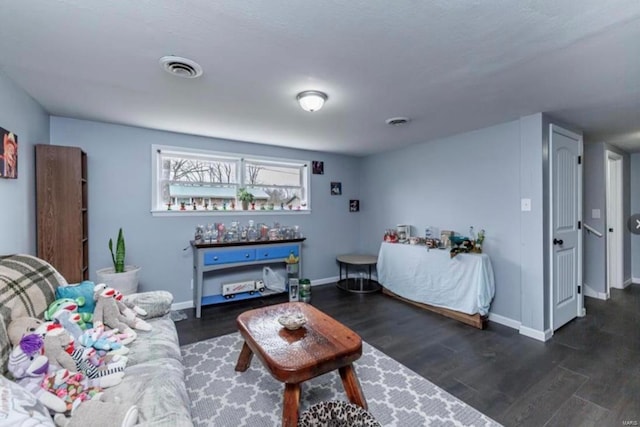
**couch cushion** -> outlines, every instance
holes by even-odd
[[[192,426],[190,410],[190,401],[186,390],[183,367],[181,363],[174,359],[169,358],[147,361],[125,368],[125,376],[121,384],[111,388],[105,389],[105,397],[109,400],[119,397],[121,401],[137,405],[139,410],[138,426],[180,426]]]
[[[173,301],[173,296],[170,292],[164,291],[149,291],[141,293],[136,293],[124,296],[123,300],[126,305],[130,307],[137,306],[146,311],[147,315],[141,316],[145,319],[149,319],[163,316],[169,313],[171,309],[171,305]]]
[[[127,354],[128,360],[127,365],[128,367],[136,365],[142,362],[160,359],[173,359],[180,362],[182,361],[178,338],[174,322],[171,319],[169,314],[165,316],[148,320],[147,321],[152,327],[152,331],[136,331],[139,337],[127,346],[131,351]]]
[[[0,372],[5,375],[7,371],[7,363],[10,351],[10,342],[7,335],[7,328],[12,319],[23,317],[33,317],[42,318],[46,308],[55,298],[55,290],[58,286],[67,284],[66,280],[48,263],[34,256],[19,254],[21,255],[0,256]]]

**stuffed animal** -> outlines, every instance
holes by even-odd
[[[121,340],[129,338],[126,334],[118,334],[116,330],[105,331],[104,326],[94,326],[96,327],[86,330],[78,339],[78,343],[85,347],[94,348],[101,356],[105,356],[107,353],[124,355],[128,353],[128,348],[122,344]]]
[[[43,324],[43,321],[36,318],[30,317],[20,317],[12,320],[8,326],[7,331],[9,339],[13,347],[16,347],[19,343],[23,336],[35,333],[38,328]]]
[[[118,305],[122,314],[129,318],[134,318],[138,316],[143,316],[141,317],[147,316],[147,312],[145,310],[134,304],[127,303],[124,299],[124,295],[119,291],[114,289],[115,293],[114,292],[114,297],[119,303]]]
[[[48,391],[41,387],[42,382],[49,370],[49,361],[42,353],[44,344],[42,338],[36,334],[23,335],[18,344],[13,348],[9,358],[8,369],[18,384],[34,394],[41,403],[54,412],[64,412],[67,408],[66,403],[56,395]]]
[[[47,391],[56,395],[65,402],[67,411],[71,411],[81,403],[95,397],[103,391],[100,387],[89,385],[93,382],[87,380],[82,373],[72,373],[65,369],[61,369],[46,376],[42,382],[41,387]]]
[[[73,339],[64,329],[60,324],[48,323],[44,323],[36,332],[44,335],[44,355],[48,358],[50,362],[61,368],[74,372],[78,372],[78,367],[73,357],[67,352],[67,348],[73,343]]]
[[[38,319],[30,317],[23,317],[12,320],[7,329],[10,342],[14,347],[18,346],[21,340],[25,335],[32,334],[37,334],[43,339],[44,345],[43,353],[47,358],[49,362],[54,363],[58,366],[72,371],[76,371],[76,366],[74,361],[69,354],[65,353],[65,348],[70,344],[71,338],[60,325],[54,326],[53,322],[43,322]]]
[[[68,333],[72,336],[74,340],[78,340],[83,333],[83,329],[77,324],[81,319],[80,315],[66,310],[60,310],[53,314],[54,322],[59,322]]]
[[[115,356],[97,361],[90,359],[95,351],[80,346],[75,347],[69,334],[62,328],[52,322],[45,323],[35,318],[25,317],[12,320],[7,329],[10,341],[15,348],[25,334],[34,333],[40,336],[44,343],[42,352],[49,362],[72,372],[82,372],[89,380],[97,380],[96,386],[106,388],[119,384],[124,376],[124,370],[127,360],[125,356]]]
[[[99,326],[104,325],[112,329],[117,329],[122,332],[127,334],[134,339],[137,335],[132,328],[136,325],[136,320],[130,320],[121,314],[116,301],[113,297],[114,293],[113,289],[109,288],[105,284],[100,284],[95,286],[94,296],[96,303],[94,315],[94,325]]]
[[[94,291],[103,292],[108,295],[111,294],[115,300],[120,314],[127,319],[126,323],[130,325],[134,329],[145,331],[150,331],[152,328],[150,324],[138,317],[138,315],[144,316],[148,314],[146,311],[135,305],[129,306],[124,302],[122,293],[113,288],[109,287],[105,284],[99,284],[95,286]]]
[[[124,376],[124,370],[128,360],[126,357],[117,355],[106,357],[98,357],[94,349],[80,346],[75,346],[73,341],[69,334],[62,328],[58,325],[54,324],[47,325],[45,322],[36,332],[41,332],[46,326],[47,330],[44,336],[44,354],[48,357],[50,362],[59,366],[72,372],[81,372],[87,376],[90,380],[98,380],[98,385],[104,388],[110,387],[119,384]]]
[[[93,313],[78,313],[78,307],[85,305],[85,298],[80,295],[77,299],[61,298],[54,301],[50,304],[44,314],[44,319],[50,321],[54,319],[57,312],[64,310],[79,314],[80,318],[78,324],[81,329],[85,330],[91,327],[91,323],[93,318]]]
[[[130,405],[117,401],[113,402],[107,401],[104,395],[99,398],[83,402],[71,411],[71,419],[61,414],[55,414],[54,419],[56,426],[61,427],[132,427],[138,422],[138,409],[136,405]]]

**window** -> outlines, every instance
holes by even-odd
[[[290,211],[309,210],[308,170],[306,162],[297,160],[254,157],[249,158],[239,154],[212,152],[173,147],[153,146],[153,184],[152,211],[217,211],[217,212],[246,210],[261,211],[283,210]],[[248,191],[253,197],[243,203],[237,196],[240,189]]]

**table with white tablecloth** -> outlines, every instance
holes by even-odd
[[[380,248],[377,266],[378,282],[391,292],[403,298],[416,302],[449,309],[472,315],[476,314],[486,316],[495,293],[494,277],[490,259],[487,254],[461,253],[451,259],[449,250],[429,249],[425,246],[383,242]]]

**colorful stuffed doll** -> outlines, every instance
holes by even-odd
[[[125,340],[129,338],[127,334],[118,334],[116,330],[105,331],[104,326],[95,326],[95,327],[87,330],[77,339],[78,343],[85,347],[95,349],[101,356],[105,356],[107,353],[124,355],[128,353],[128,349],[123,344],[121,340]]]
[[[125,333],[134,339],[137,335],[133,329],[135,321],[130,320],[120,313],[116,301],[113,297],[114,291],[103,284],[100,284],[95,286],[94,296],[96,303],[94,314],[94,325],[99,326],[104,325],[112,329],[116,329],[120,332]]]
[[[96,308],[94,314],[96,321],[101,321],[107,326],[113,329],[117,329],[122,332],[131,333],[125,329],[131,330],[136,329],[145,331],[149,331],[152,329],[151,325],[138,317],[133,310],[128,308],[124,303],[116,299],[116,290],[107,286],[106,284],[97,284],[94,289],[94,296],[96,303]]]
[[[8,368],[16,382],[35,395],[39,401],[52,411],[57,412],[63,412],[68,409],[66,401],[56,394],[41,386],[49,374],[50,366],[48,359],[42,354],[44,350],[44,343],[42,337],[37,334],[29,334],[22,337],[17,346],[16,345],[10,354]]]
[[[115,356],[97,360],[89,360],[96,350],[86,349],[81,346],[74,346],[72,338],[60,325],[52,322],[42,322],[35,318],[25,317],[13,320],[7,329],[10,341],[16,347],[27,331],[39,335],[44,343],[42,352],[50,363],[58,368],[63,368],[73,372],[82,372],[89,380],[96,380],[95,385],[105,388],[119,384],[124,376],[124,369],[128,359],[123,356]]]
[[[77,322],[81,329],[85,330],[93,326],[90,324],[93,320],[93,313],[78,313],[78,309],[81,306],[85,305],[85,298],[81,296],[75,299],[65,298],[58,299],[51,303],[44,314],[45,319],[50,321],[54,319],[57,312],[61,310],[65,310],[70,312],[79,314],[80,320]]]
[[[81,327],[77,323],[81,321],[80,315],[66,310],[60,310],[53,314],[54,322],[59,322],[68,333],[72,336],[74,340],[78,340],[81,335],[82,335],[83,331]]]
[[[42,383],[42,388],[57,396],[65,402],[67,411],[71,411],[75,408],[82,402],[92,399],[102,391],[101,387],[91,386],[82,373],[72,373],[65,369],[62,369],[46,376]]]

